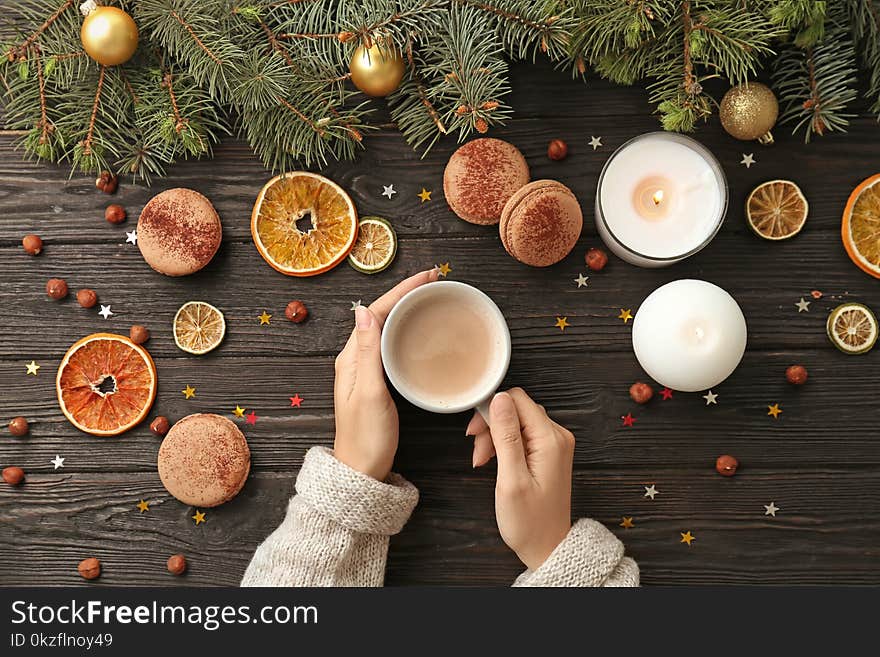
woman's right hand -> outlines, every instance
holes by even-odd
[[[519,387],[494,396],[490,406],[491,430],[478,412],[468,425],[467,434],[475,436],[474,467],[482,465],[490,460],[494,448],[498,461],[495,497],[496,518],[502,539],[531,571],[537,569],[566,537],[571,527],[571,485],[575,439],[572,433],[549,418],[543,407],[537,404]]]

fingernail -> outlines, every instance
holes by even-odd
[[[366,329],[370,327],[372,323],[372,314],[366,307],[358,306],[355,311],[356,317],[356,325],[358,329]]]

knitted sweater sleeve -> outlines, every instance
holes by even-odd
[[[350,468],[336,459],[331,450],[321,447],[313,447],[307,453],[295,485],[296,495],[291,499],[284,521],[258,548],[243,577],[242,586],[382,586],[390,535],[400,532],[418,502],[418,490],[410,483],[393,472],[383,483]]]
[[[581,519],[574,524],[566,538],[560,543],[543,564],[533,571],[528,570],[519,576],[514,583],[515,587],[639,587],[639,568],[632,559],[624,556],[624,547],[611,531],[598,522],[588,519]]]

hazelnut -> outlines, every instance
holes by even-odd
[[[101,562],[96,558],[93,557],[82,560],[78,565],[77,570],[82,577],[87,580],[93,580],[100,576],[101,572]]]
[[[560,139],[554,139],[549,142],[547,153],[549,159],[556,161],[560,161],[566,158],[568,153],[567,143]]]
[[[29,425],[26,418],[20,416],[12,419],[9,424],[8,428],[11,435],[18,437],[26,435],[29,430]]]
[[[794,365],[787,368],[785,374],[788,382],[794,385],[803,385],[808,380],[808,373],[806,368],[800,365]]]
[[[66,281],[62,279],[57,279],[53,278],[48,281],[46,285],[46,292],[49,297],[53,299],[58,300],[65,298],[68,294],[68,287]]]
[[[738,462],[735,457],[728,455],[720,455],[716,461],[716,471],[723,476],[729,477],[734,475],[738,466]]]
[[[141,325],[133,325],[130,329],[130,339],[136,344],[142,344],[150,339],[150,331],[145,327]]]
[[[308,315],[308,310],[303,302],[295,299],[288,304],[285,310],[285,316],[291,321],[295,323],[300,323],[307,319]]]
[[[2,477],[3,481],[12,486],[18,485],[23,482],[25,478],[25,474],[22,468],[15,466],[11,466],[3,469],[2,472]]]
[[[43,240],[39,236],[32,234],[28,234],[22,240],[22,244],[25,251],[30,255],[35,256],[42,252]]]
[[[630,387],[629,392],[630,396],[635,403],[644,404],[650,401],[653,396],[654,392],[651,386],[642,382],[636,382]]]
[[[150,429],[156,436],[163,436],[168,433],[170,426],[169,420],[164,416],[158,416],[150,423]]]
[[[167,568],[168,572],[174,575],[179,576],[183,574],[187,567],[186,557],[182,554],[176,554],[169,557],[167,561]]]
[[[95,306],[97,302],[97,295],[95,291],[91,289],[82,289],[77,292],[76,297],[78,303],[84,308],[91,308]]]
[[[95,184],[98,189],[108,194],[112,194],[116,192],[118,185],[118,177],[115,175],[107,171],[102,171],[97,179],[96,178]]]
[[[608,257],[606,253],[601,249],[593,247],[588,250],[585,256],[585,261],[590,270],[595,271],[601,271],[607,265]]]
[[[119,224],[125,221],[127,217],[126,210],[121,205],[115,204],[110,204],[105,210],[104,216],[107,221],[112,224]]]

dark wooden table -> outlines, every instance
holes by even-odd
[[[383,274],[364,277],[345,264],[315,279],[284,278],[263,262],[250,239],[249,218],[255,194],[269,176],[244,143],[227,140],[212,161],[181,163],[150,188],[124,183],[112,199],[96,191],[91,177],[68,177],[67,169],[26,163],[12,147],[16,134],[0,134],[0,421],[24,414],[33,424],[28,438],[0,437],[0,466],[21,465],[29,476],[22,487],[0,486],[0,584],[81,584],[75,565],[87,555],[102,559],[104,585],[235,585],[258,543],[280,522],[307,447],[333,442],[332,361],[352,328],[351,300],[369,301],[408,274],[448,260],[452,278],[478,285],[497,301],[509,321],[515,350],[508,383],[522,385],[577,436],[573,510],[609,524],[640,564],[643,584],[880,584],[880,406],[877,395],[880,348],[865,356],[846,357],[829,345],[824,327],[828,310],[845,300],[860,300],[880,311],[880,283],[859,271],[845,256],[839,237],[840,213],[853,186],[878,170],[879,125],[867,112],[854,120],[847,135],[831,135],[808,146],[778,127],[773,148],[734,141],[714,121],[696,134],[720,159],[729,179],[731,204],[725,225],[710,247],[688,261],[664,270],[639,269],[615,259],[582,290],[574,285],[587,247],[599,244],[592,211],[598,172],[615,147],[637,134],[658,128],[642,88],[621,88],[594,80],[585,86],[550,68],[517,66],[513,73],[515,118],[492,135],[509,140],[525,152],[534,178],[557,178],[575,191],[585,212],[584,236],[567,260],[546,270],[522,266],[504,252],[496,230],[464,224],[448,210],[442,194],[442,170],[455,144],[447,139],[422,160],[390,126],[366,140],[367,150],[357,162],[332,165],[324,172],[351,192],[361,213],[388,216],[401,240],[396,262]],[[160,388],[154,411],[175,420],[199,410],[229,415],[236,404],[255,410],[260,420],[245,428],[254,458],[250,479],[236,500],[207,512],[207,522],[195,527],[190,509],[167,495],[155,470],[159,440],[143,425],[116,439],[81,435],[62,417],[55,398],[54,375],[62,355],[76,339],[96,331],[127,333],[132,323],[146,324],[154,334],[148,346],[158,365]],[[507,585],[522,568],[498,537],[493,510],[494,465],[472,471],[465,416],[429,415],[400,402],[401,444],[395,468],[419,486],[422,501],[403,533],[391,540],[387,584]],[[638,408],[627,395],[629,384],[644,377],[632,353],[630,327],[616,318],[621,308],[636,309],[650,290],[686,276],[707,279],[729,290],[743,307],[749,326],[749,348],[736,374],[716,389],[719,404],[708,408],[699,394],[682,394]],[[174,185],[195,188],[211,198],[222,216],[225,237],[219,254],[203,272],[180,280],[155,274],[125,237],[148,198]],[[795,179],[811,202],[806,230],[786,243],[768,243],[751,234],[743,221],[743,199],[757,183],[779,177]],[[178,306],[190,299],[207,300],[224,310],[229,329],[222,347],[205,357],[190,357],[174,347],[170,324]],[[91,286],[116,314],[107,321],[69,299],[59,304],[45,297],[45,281],[59,275],[74,289]],[[312,311],[308,323],[296,326],[282,317],[287,301],[302,298]],[[176,551],[187,554],[191,570],[179,580],[165,573],[165,559]],[[742,466],[733,479],[716,475],[713,461],[722,453],[735,454]],[[29,231],[43,235],[46,252],[35,259],[23,254],[19,240]],[[801,389],[786,384],[783,369],[796,362],[808,367],[811,380]],[[111,200],[127,207],[130,220],[118,228],[105,222],[102,210]],[[547,160],[545,147],[552,137],[566,140],[571,154],[562,164]],[[826,295],[799,314],[794,303],[815,288]],[[767,415],[767,405],[778,402],[784,411],[777,422]],[[556,315],[566,315],[571,325],[564,333],[553,327]],[[653,502],[644,496],[644,486],[654,482],[659,493]],[[37,377],[24,374],[31,358],[42,366]],[[751,151],[758,162],[747,170],[738,161]],[[390,201],[379,194],[390,183],[400,192]],[[633,429],[620,426],[627,411],[638,417]],[[427,204],[415,196],[423,186],[434,193]],[[770,501],[781,508],[774,519],[763,514]],[[619,528],[621,516],[633,516],[634,529]],[[150,502],[150,512],[140,514],[135,506],[141,498]],[[690,547],[679,541],[684,530],[697,537]],[[188,384],[198,389],[190,401],[179,392]],[[602,136],[600,150],[587,146],[591,135]],[[274,316],[267,327],[256,319],[264,310]],[[291,409],[288,397],[297,393],[305,402]],[[53,470],[54,455],[65,457],[64,469]]]

